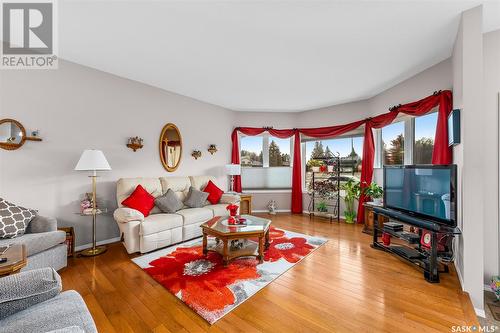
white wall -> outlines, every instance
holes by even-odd
[[[500,30],[483,34],[484,82],[484,88],[483,103],[485,119],[483,123],[484,142],[488,143],[488,150],[483,152],[485,172],[488,177],[487,184],[483,185],[484,193],[484,283],[488,283],[493,275],[499,275],[499,215],[498,207],[499,203],[498,187],[499,181],[499,138],[498,134],[499,122],[498,114],[499,110],[500,76]]]
[[[14,151],[0,150],[0,196],[17,203],[38,209],[43,214],[57,217],[61,225],[76,227],[77,245],[91,243],[91,219],[76,215],[83,192],[90,191],[90,181],[86,173],[72,171],[82,151],[88,147],[103,150],[113,170],[109,172],[103,172],[98,180],[98,196],[112,212],[115,207],[115,181],[122,177],[154,177],[210,174],[216,176],[221,186],[226,187],[227,180],[222,167],[230,161],[230,136],[234,123],[234,113],[225,109],[65,61],[60,61],[58,70],[1,71],[0,88],[2,95],[0,110],[2,116],[19,120],[29,131],[39,129],[43,142],[27,142],[21,149]],[[163,126],[170,121],[180,128],[183,141],[183,153],[179,169],[173,173],[166,172],[159,159],[158,140]],[[109,239],[119,236],[117,227],[111,215],[100,217],[98,223],[98,240]],[[134,152],[125,146],[129,136],[141,136],[144,140],[144,149]],[[190,155],[193,149],[201,149],[203,157],[195,161]],[[211,156],[206,150],[209,144],[217,144],[219,151]]]
[[[485,112],[483,105],[483,55],[482,32],[482,6],[463,12],[459,30],[453,52],[453,71],[454,107],[462,109],[461,115],[462,133],[462,143],[454,148],[454,161],[458,166],[459,171],[460,193],[459,202],[460,216],[459,225],[462,231],[462,235],[458,241],[458,248],[456,261],[463,288],[469,293],[477,314],[484,315],[483,290],[484,227],[485,211],[487,207],[485,200],[484,176],[488,170],[485,165],[487,159],[482,148],[486,143],[485,127],[495,116],[489,112]]]

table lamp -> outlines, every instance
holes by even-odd
[[[230,175],[231,179],[230,193],[235,193],[234,190],[234,176],[242,174],[241,173],[241,165],[239,164],[229,164],[225,166],[227,175]]]
[[[93,239],[92,248],[83,251],[80,253],[84,256],[93,256],[101,254],[106,251],[106,246],[96,246],[96,217],[97,213],[96,200],[96,185],[97,171],[103,171],[112,170],[102,151],[98,150],[84,150],[74,170],[79,171],[92,171],[92,176],[88,176],[92,178],[92,207],[93,229]]]

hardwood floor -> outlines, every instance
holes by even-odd
[[[462,292],[455,271],[441,275],[441,284],[428,284],[423,278],[422,272],[393,256],[369,247],[371,237],[362,233],[360,225],[332,224],[318,218],[311,221],[308,216],[281,214],[272,218],[273,225],[292,231],[329,238],[327,243],[217,322],[211,326],[132,262],[120,243],[112,244],[104,255],[92,258],[75,258],[69,260],[69,266],[61,272],[64,289],[75,289],[84,297],[100,332],[274,332],[450,332],[453,325],[478,325],[469,297]]]

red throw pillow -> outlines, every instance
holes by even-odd
[[[209,195],[207,199],[210,203],[215,204],[219,203],[220,200],[224,192],[219,188],[211,181],[209,181],[204,190],[204,192],[209,193]]]
[[[139,184],[129,197],[122,201],[122,205],[126,206],[130,208],[135,209],[139,211],[146,217],[148,216],[150,212],[154,207],[154,202],[155,198],[150,194]]]

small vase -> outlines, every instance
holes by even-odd
[[[312,172],[319,172],[320,171],[320,167],[318,166],[313,166],[312,168]]]
[[[373,202],[375,205],[382,206],[382,198],[373,198]]]

